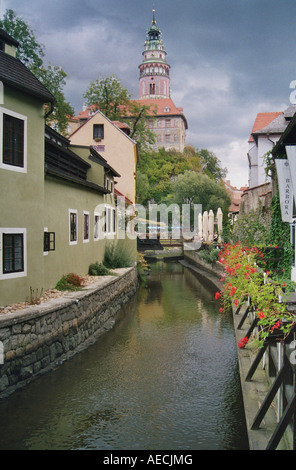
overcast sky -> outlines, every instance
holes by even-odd
[[[233,185],[239,187],[248,183],[247,143],[257,112],[282,111],[290,105],[290,82],[296,79],[296,43],[293,37],[296,15],[296,0],[75,0],[0,0],[0,16],[9,7],[31,26],[39,43],[45,46],[45,62],[62,66],[68,75],[67,84],[64,90],[67,99],[77,112],[82,109],[84,94],[90,82],[100,75],[109,76],[114,73],[136,98],[138,98],[138,67],[141,62],[146,30],[150,27],[152,19],[152,9],[156,8],[156,21],[162,32],[163,40],[167,53],[167,60],[171,67],[171,96],[177,107],[182,107],[188,121],[187,142],[197,148],[206,148],[214,152],[228,172],[227,177]]]

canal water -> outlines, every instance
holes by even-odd
[[[248,449],[248,444],[238,368],[237,353],[232,318],[219,312],[213,289],[180,263],[159,263],[153,264],[145,286],[141,287],[135,297],[122,308],[114,328],[99,338],[96,343],[55,370],[39,378],[7,399],[0,401],[0,449],[99,450],[238,450]]]

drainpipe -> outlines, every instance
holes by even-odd
[[[51,102],[50,104],[50,108],[48,112],[46,113],[44,117],[45,119],[53,112],[54,108],[54,102]]]

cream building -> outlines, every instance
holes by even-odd
[[[120,174],[120,178],[115,180],[117,194],[123,195],[130,202],[134,204],[136,195],[136,167],[138,155],[137,143],[129,137],[122,127],[120,123],[111,122],[102,112],[98,110],[88,116],[82,124],[73,132],[69,137],[72,146],[79,145],[91,146],[106,162]]]

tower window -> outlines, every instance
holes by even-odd
[[[150,84],[150,94],[155,94],[155,84]]]

